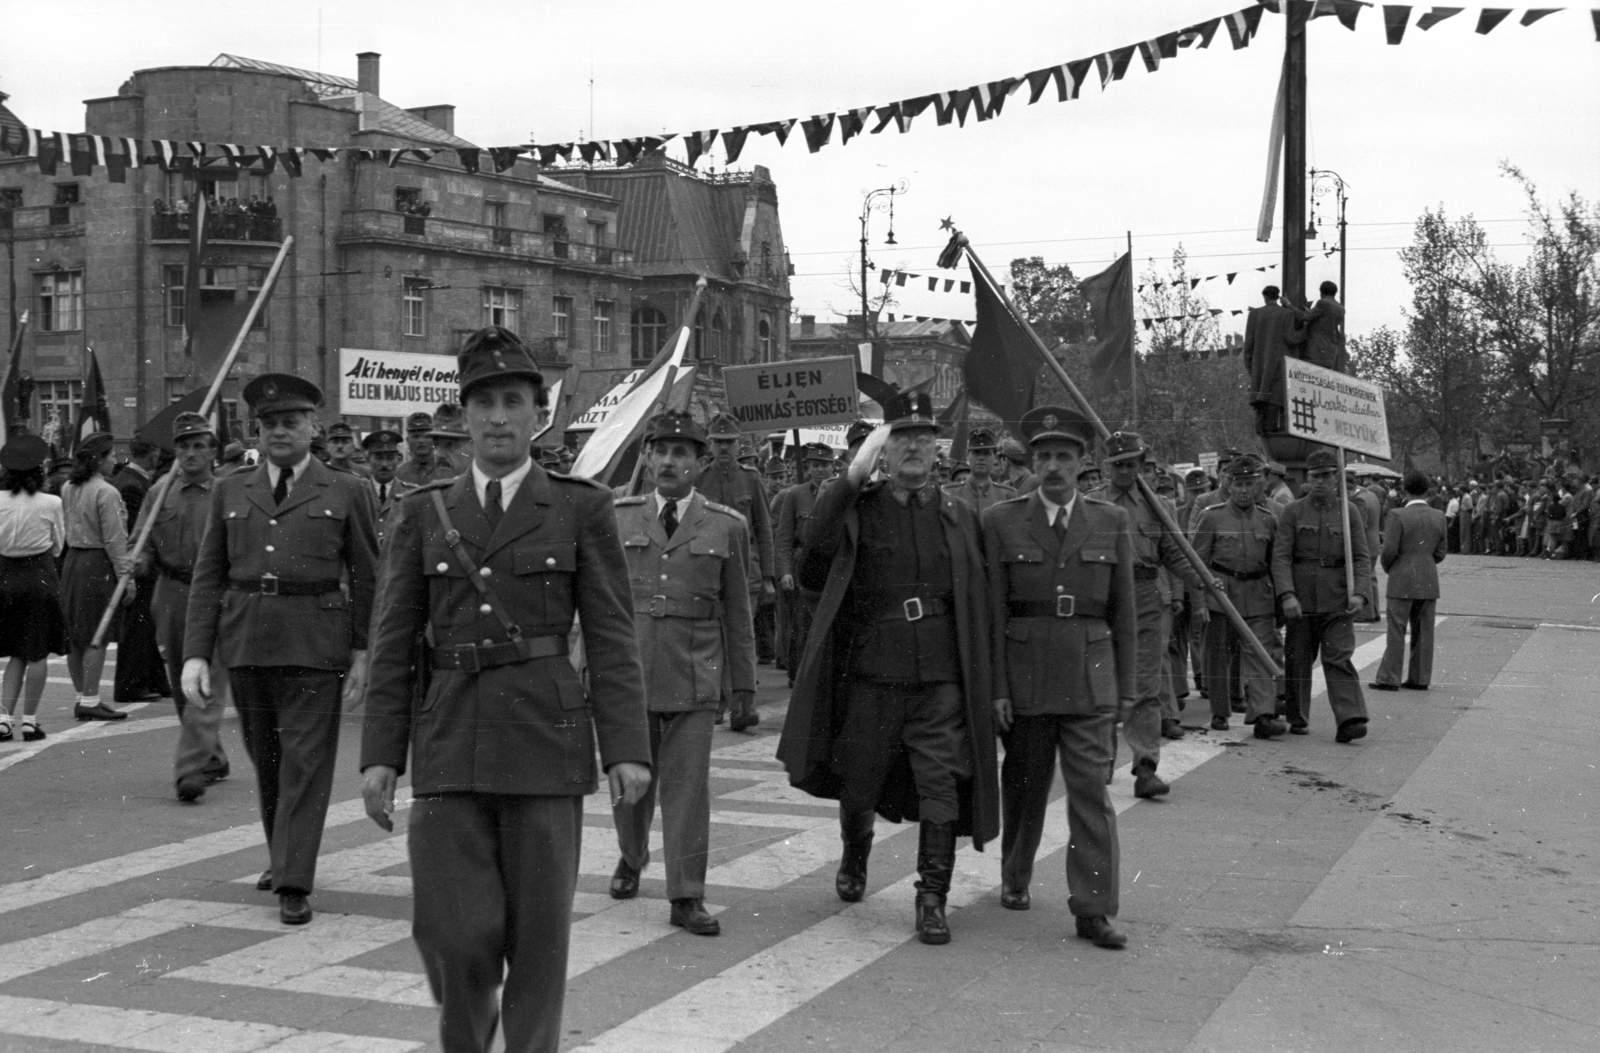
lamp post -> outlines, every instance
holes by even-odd
[[[1347,183],[1339,174],[1330,170],[1311,168],[1313,200],[1323,198],[1332,190],[1335,195],[1339,241],[1339,255],[1340,259],[1339,278],[1341,301],[1348,311],[1348,292],[1346,287],[1347,229],[1346,217]],[[1316,238],[1314,209],[1313,216],[1306,229],[1307,239]],[[1341,336],[1343,336],[1343,323],[1341,323]]]
[[[860,237],[860,277],[862,341],[871,340],[869,317],[868,284],[868,222],[872,211],[887,211],[889,218],[889,229],[885,244],[892,246],[896,244],[893,229],[893,200],[896,195],[907,193],[908,181],[901,177],[890,186],[866,192],[860,217],[861,232]]]

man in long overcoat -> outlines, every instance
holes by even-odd
[[[1247,313],[1243,349],[1244,365],[1250,377],[1251,387],[1250,402],[1255,413],[1257,434],[1263,436],[1283,431],[1285,393],[1284,358],[1293,354],[1290,346],[1304,343],[1304,334],[1296,330],[1296,312],[1280,303],[1280,291],[1277,286],[1269,285],[1262,289],[1264,304]]]
[[[924,943],[948,943],[944,909],[954,864],[955,839],[966,834],[978,848],[999,832],[985,564],[978,519],[969,507],[939,492],[932,482],[937,427],[928,395],[913,391],[885,406],[886,422],[862,446],[845,475],[829,484],[818,498],[810,542],[801,560],[799,585],[822,593],[777,752],[793,785],[816,796],[839,799],[844,853],[835,887],[842,899],[853,902],[864,894],[875,812],[892,822],[919,821],[917,932]],[[888,479],[865,484],[883,452]]]

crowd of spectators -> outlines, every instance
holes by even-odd
[[[206,200],[208,219],[207,239],[223,240],[281,241],[281,226],[276,205],[272,197],[263,199],[253,196],[243,203],[237,198],[219,199],[209,195]],[[153,236],[157,238],[189,238],[191,203],[182,198],[170,204],[158,198],[154,203]]]
[[[1597,505],[1600,477],[1571,472],[1564,475],[1549,475],[1534,481],[1498,473],[1491,481],[1468,480],[1465,484],[1444,486],[1438,493],[1449,527],[1450,552],[1530,558],[1596,560],[1600,555],[1600,509]]]

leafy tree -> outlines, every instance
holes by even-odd
[[[1063,343],[1076,343],[1092,339],[1093,333],[1088,301],[1079,292],[1079,282],[1068,264],[1048,267],[1041,256],[1013,259],[1010,265],[1011,282],[1010,295],[1018,310],[1048,346],[1054,347]]]

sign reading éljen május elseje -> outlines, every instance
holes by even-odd
[[[856,358],[847,356],[724,368],[722,372],[729,411],[744,427],[782,430],[846,423],[854,420],[859,412],[855,378],[857,367]]]
[[[1382,391],[1377,384],[1296,359],[1286,358],[1284,364],[1286,383],[1285,415],[1288,433],[1314,441],[1385,460],[1392,458]]]
[[[459,401],[457,361],[455,356],[340,348],[339,412],[344,415],[401,418],[418,411],[433,413],[441,403]]]

